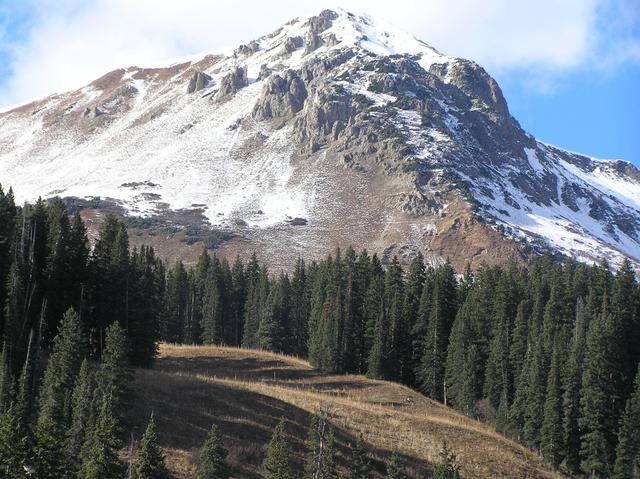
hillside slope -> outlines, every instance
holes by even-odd
[[[263,447],[268,442],[273,428],[281,417],[285,418],[297,466],[303,461],[306,430],[311,415],[320,407],[327,408],[336,429],[340,468],[347,467],[347,447],[354,442],[359,431],[363,432],[374,459],[377,479],[383,477],[384,463],[393,449],[397,448],[412,478],[428,477],[444,439],[458,456],[464,478],[551,478],[560,476],[546,467],[537,455],[495,433],[490,427],[469,419],[405,387],[393,383],[371,380],[361,376],[330,376],[318,374],[304,361],[271,353],[222,347],[162,345],[159,358],[152,370],[136,370],[133,386],[133,398],[129,416],[139,435],[152,410],[158,422],[160,441],[166,452],[173,472],[179,478],[192,477],[199,447],[213,421],[221,427],[228,447],[235,478],[256,478],[263,458]]]
[[[512,116],[498,84],[485,70],[471,61],[449,57],[383,21],[341,10],[328,10],[310,18],[293,20],[274,32],[237,48],[169,65],[147,68],[133,66],[116,70],[77,90],[55,95],[0,114],[0,182],[15,189],[20,201],[52,196],[77,197],[94,206],[96,197],[125,213],[159,218],[174,226],[206,221],[228,232],[230,239],[219,248],[223,255],[253,249],[276,266],[287,266],[296,255],[320,258],[338,246],[354,244],[385,255],[412,256],[419,250],[435,262],[450,257],[459,270],[467,261],[499,263],[514,257],[526,259],[532,252],[551,249],[589,262],[604,257],[616,263],[624,255],[640,263],[640,173],[628,162],[599,160],[543,144],[524,131]]]

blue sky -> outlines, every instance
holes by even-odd
[[[141,0],[0,0],[0,108],[82,85],[110,69],[135,64],[141,65],[245,42],[273,30],[290,18],[311,14],[335,5],[385,18],[447,54],[472,59],[484,66],[499,82],[509,103],[511,111],[524,128],[543,141],[571,150],[602,158],[622,158],[640,164],[640,0],[482,0],[339,0],[320,1],[282,0],[276,3],[253,0],[243,0],[242,5],[200,0],[163,1]]]
[[[600,72],[581,71],[568,74],[557,80],[553,92],[541,91],[528,85],[522,73],[509,73],[496,75],[509,104],[510,110],[524,128],[540,140],[570,150],[605,159],[626,159],[640,167],[640,67],[636,65],[624,65],[609,74],[604,75]]]

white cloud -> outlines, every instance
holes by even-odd
[[[0,35],[11,58],[9,69],[12,73],[0,86],[0,105],[6,105],[82,85],[111,69],[122,66],[152,64],[161,60],[243,43],[271,31],[293,17],[313,14],[328,6],[336,5],[381,17],[412,33],[445,53],[473,59],[495,72],[529,69],[545,78],[590,65],[609,66],[628,61],[640,61],[640,44],[637,35],[639,0],[536,0],[524,1],[502,0],[370,0],[353,0],[326,2],[291,0],[268,2],[261,0],[245,0],[241,2],[224,2],[205,0],[156,1],[152,0],[24,0],[22,12],[29,11],[28,29],[20,33],[21,41],[15,44],[7,43],[7,32],[3,32],[1,15],[11,15],[0,7]]]

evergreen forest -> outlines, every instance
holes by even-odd
[[[526,267],[516,263],[456,272],[448,262],[428,266],[420,254],[407,263],[348,248],[316,262],[294,257],[292,272],[271,271],[254,255],[228,260],[204,251],[195,265],[167,264],[150,247],[130,248],[125,222],[110,214],[105,218],[98,236],[90,242],[80,214],[70,215],[63,200],[54,199],[16,207],[12,192],[0,190],[0,407],[0,478],[124,478],[128,468],[119,455],[128,433],[124,415],[133,367],[152,368],[159,342],[228,345],[267,350],[306,358],[320,372],[356,374],[403,383],[469,416],[493,424],[498,431],[539,452],[550,465],[572,474],[620,478],[637,477],[640,465],[640,288],[631,262],[592,265],[545,255]],[[309,463],[305,471],[291,471],[283,423],[276,428],[266,450],[264,469],[266,478],[337,477],[331,451],[332,433],[320,411],[309,426]],[[129,475],[140,478],[167,478],[152,416]],[[199,478],[229,477],[220,431],[213,425],[200,455]],[[435,477],[459,477],[454,457],[444,445]],[[352,477],[368,477],[366,451],[361,440],[355,445]],[[390,458],[388,477],[404,477]]]

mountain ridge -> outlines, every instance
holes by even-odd
[[[0,181],[15,188],[19,200],[35,200],[39,195],[106,199],[127,214],[168,217],[171,223],[183,224],[185,215],[227,230],[237,239],[219,246],[224,254],[251,247],[283,264],[288,261],[277,252],[282,243],[292,244],[296,252],[318,256],[335,247],[355,243],[386,255],[412,256],[420,250],[437,263],[450,256],[460,269],[466,261],[498,263],[512,256],[524,261],[537,251],[553,250],[586,261],[610,260],[616,264],[624,255],[640,263],[640,173],[632,164],[619,160],[599,160],[544,144],[525,132],[511,114],[498,84],[481,66],[467,60],[445,56],[425,43],[383,22],[341,10],[326,10],[314,17],[292,20],[274,32],[224,54],[209,55],[164,67],[115,69],[78,90],[46,98],[0,114]]]

